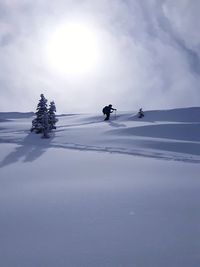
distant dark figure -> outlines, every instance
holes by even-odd
[[[111,103],[110,105],[104,107],[102,111],[104,115],[106,115],[105,119],[104,120],[104,121],[109,120],[110,116],[111,113],[115,110],[117,109],[112,108],[112,107]]]
[[[144,113],[142,109],[143,108],[140,108],[138,114],[138,118],[143,118],[144,117]]]

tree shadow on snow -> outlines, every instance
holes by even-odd
[[[54,138],[54,133],[51,133],[51,134],[50,138],[46,139],[45,138],[41,138],[41,136],[34,133],[28,133],[28,135],[21,141],[16,142],[17,145],[19,145],[15,150],[8,154],[0,163],[0,168],[4,167],[11,164],[15,163],[21,159],[23,159],[23,162],[31,162],[42,156],[47,150],[49,148],[53,138]]]

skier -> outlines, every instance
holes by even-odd
[[[110,116],[111,113],[115,110],[116,112],[117,109],[112,108],[112,106],[110,103],[109,105],[104,107],[102,111],[104,115],[106,115],[105,119],[104,120],[104,121],[109,120]]]
[[[138,114],[138,118],[143,118],[144,117],[144,113],[142,109],[143,108],[140,108]]]

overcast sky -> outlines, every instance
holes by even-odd
[[[58,112],[86,112],[91,111],[98,112],[105,105],[111,103],[120,110],[136,110],[140,107],[147,109],[160,109],[191,106],[199,106],[200,100],[200,39],[199,28],[200,0],[76,0],[0,0],[0,111],[34,111],[41,92],[50,100],[55,100]],[[75,73],[71,74],[60,70],[57,65],[53,66],[49,63],[48,47],[59,27],[71,22],[76,22],[91,28],[98,41],[98,63],[86,73]]]

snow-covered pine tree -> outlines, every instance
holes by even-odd
[[[49,138],[49,135],[48,134],[50,129],[49,125],[49,121],[48,112],[45,111],[42,118],[42,127],[43,131],[42,129],[43,134],[43,138]]]
[[[55,129],[56,129],[56,126],[55,125],[58,120],[56,117],[55,113],[56,111],[56,107],[54,101],[51,101],[49,107],[48,111],[49,127],[50,130]]]
[[[46,117],[46,114],[48,114],[47,104],[47,100],[44,96],[43,93],[42,95],[41,93],[39,102],[37,106],[36,117],[32,122],[32,126],[31,131],[35,131],[37,133],[43,133],[46,126],[46,119],[43,117]],[[47,120],[48,122],[48,119]]]

